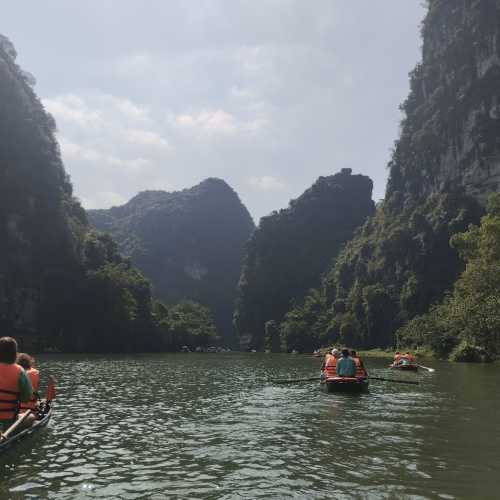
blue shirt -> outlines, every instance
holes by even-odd
[[[354,377],[356,373],[356,366],[354,360],[350,357],[344,358],[346,357],[342,357],[337,360],[336,367],[336,372],[337,376],[346,377]]]

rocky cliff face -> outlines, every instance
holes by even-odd
[[[178,192],[148,191],[140,193],[125,205],[107,210],[92,210],[88,212],[90,221],[99,229],[110,233],[116,240],[122,253],[126,255],[150,278],[159,297],[170,302],[176,302],[182,299],[192,299],[212,308],[218,329],[226,342],[234,342],[232,318],[236,288],[240,272],[244,245],[254,229],[253,221],[236,194],[224,181],[217,179],[207,179],[195,187]]]
[[[15,62],[16,51],[8,39],[0,34],[0,316],[1,334],[5,332],[34,332],[40,329],[44,304],[57,300],[56,296],[71,295],[71,286],[54,289],[50,286],[56,278],[70,275],[80,266],[81,235],[86,223],[84,211],[72,197],[72,189],[61,162],[58,146],[54,136],[55,124],[51,116],[46,113],[33,90],[33,77],[22,70]]]
[[[351,238],[355,230],[375,210],[372,198],[372,182],[367,176],[351,175],[350,169],[345,169],[339,173],[328,177],[320,177],[316,183],[298,198],[291,201],[288,208],[262,218],[258,227],[247,246],[245,261],[240,281],[235,320],[242,344],[260,349],[264,348],[264,332],[266,322],[273,320],[279,322],[295,301],[301,301],[309,288],[319,285],[321,276],[344,243]]]
[[[484,206],[489,193],[498,189],[500,178],[500,42],[499,2],[495,0],[432,0],[422,28],[423,42],[422,63],[417,66],[411,75],[411,93],[401,108],[406,115],[394,158],[387,193],[388,198],[402,192],[406,198],[413,196],[422,199],[436,193],[461,192],[474,198]]]
[[[500,45],[500,2],[496,0],[428,0],[428,12],[422,27],[423,44],[422,61],[410,75],[410,94],[401,107],[405,115],[390,165],[390,174],[384,202],[379,206],[376,213],[347,245],[325,277],[322,288],[308,297],[309,308],[297,308],[287,316],[286,329],[291,337],[299,328],[299,320],[308,326],[302,330],[326,332],[321,341],[343,342],[353,345],[388,346],[394,343],[396,330],[416,315],[423,313],[451,287],[462,268],[456,252],[449,246],[449,239],[455,233],[466,230],[469,223],[478,221],[489,194],[499,189],[500,171]],[[311,304],[316,307],[316,314],[310,314]]]

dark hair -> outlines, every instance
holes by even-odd
[[[17,350],[17,343],[15,339],[11,337],[0,337],[0,362],[3,363],[12,364],[16,362]]]
[[[349,350],[347,349],[342,349],[342,354],[344,357],[348,357],[349,355]]]
[[[351,350],[351,356],[356,356],[356,354],[357,354],[355,350]]]
[[[18,364],[26,370],[29,370],[34,365],[34,361],[35,361],[33,357],[26,353],[18,353],[16,363]]]
[[[401,353],[399,352],[398,350],[395,354],[397,355]]]

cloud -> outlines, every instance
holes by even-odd
[[[281,191],[285,189],[286,185],[275,177],[271,176],[262,176],[260,177],[252,177],[248,179],[248,184],[255,189],[261,191]]]
[[[97,110],[89,108],[84,100],[79,96],[75,94],[66,94],[56,98],[50,99],[44,99],[43,103],[46,109],[59,121],[68,122],[72,122],[82,127],[101,127],[103,119],[101,113]]]
[[[146,130],[136,129],[130,129],[126,131],[126,137],[129,142],[134,144],[164,148],[168,148],[169,146],[167,141],[163,138],[158,133]]]
[[[80,197],[81,202],[85,209],[108,208],[126,203],[127,198],[116,192],[110,191],[99,191],[91,198],[84,197]]]
[[[260,118],[246,120],[237,118],[232,114],[223,110],[219,109],[217,110],[203,110],[189,114],[180,114],[175,117],[175,123],[179,128],[200,131],[207,134],[225,134],[232,135],[240,133],[256,133],[264,128],[269,124],[268,120]]]

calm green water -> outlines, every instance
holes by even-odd
[[[434,363],[436,374],[389,374],[384,360],[366,360],[372,375],[402,377],[421,380],[419,387],[372,381],[369,395],[328,395],[314,383],[280,386],[269,384],[267,379],[316,375],[320,361],[305,356],[249,354],[181,354],[127,357],[49,356],[38,359],[42,372],[55,375],[59,389],[55,415],[49,427],[0,457],[0,498],[44,498],[65,499],[88,498],[152,499],[173,498],[247,499],[254,498],[470,498],[499,498],[500,460],[500,367]]]

